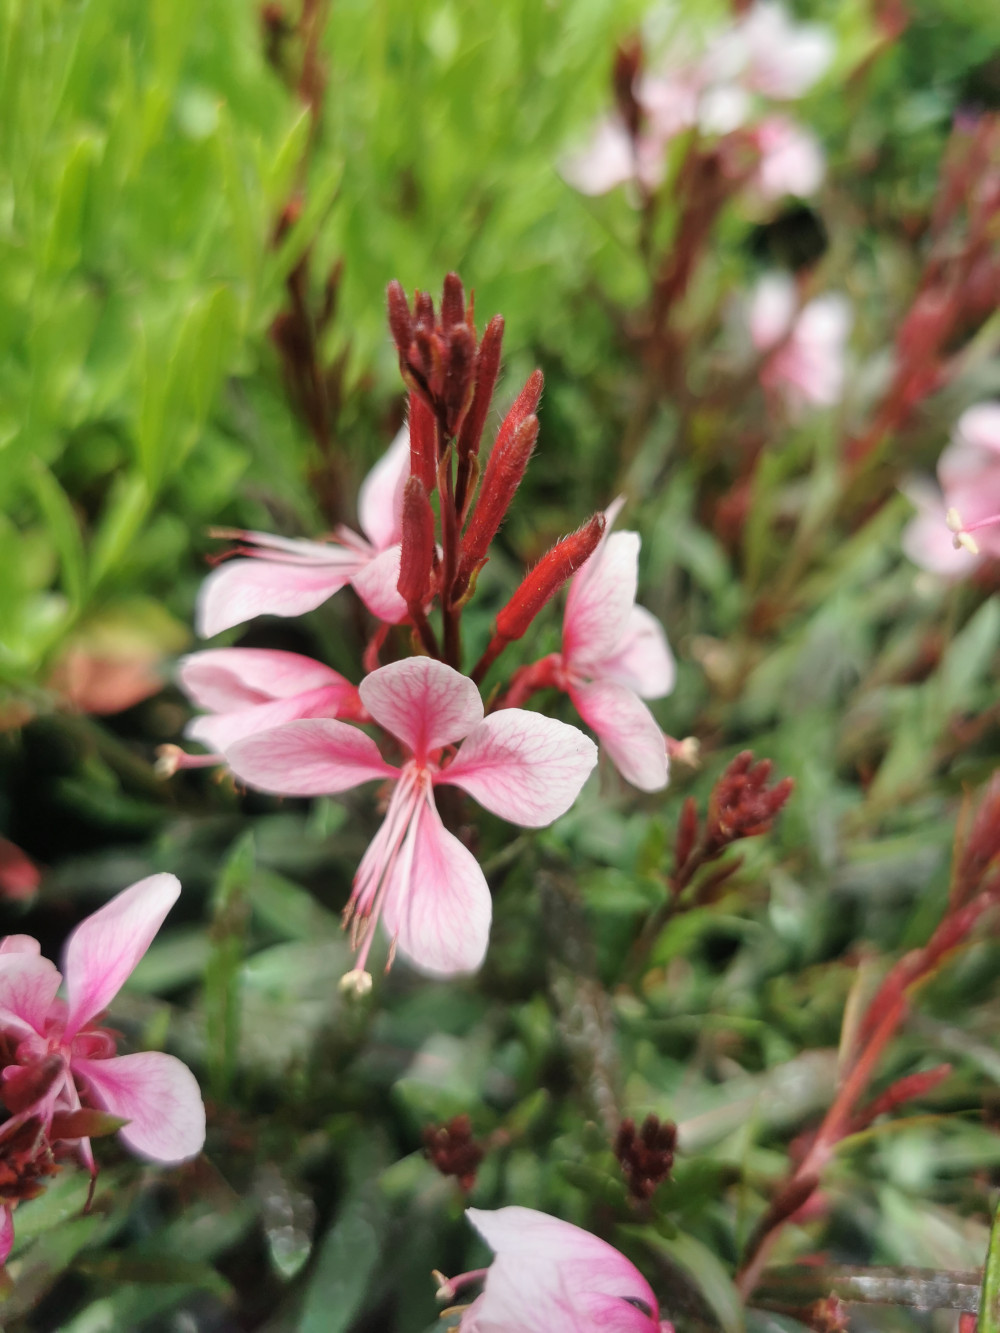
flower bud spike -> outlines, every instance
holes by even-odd
[[[399,593],[409,608],[422,609],[428,593],[434,553],[434,517],[426,489],[419,477],[412,475],[407,479],[404,489],[401,520],[402,540],[400,562],[400,573],[397,586]]]
[[[407,356],[413,337],[413,324],[405,292],[398,280],[394,280],[388,284],[387,294],[389,327],[401,358]]]
[[[604,532],[606,521],[604,513],[597,513],[577,531],[557,542],[528,574],[510,600],[497,616],[496,626],[498,635],[508,641],[520,638],[540,611],[570,577],[590,556],[596,548]]]
[[[449,272],[444,279],[441,309],[441,317],[443,328],[447,330],[455,326],[460,325],[467,327],[465,323],[465,297],[463,284],[459,276],[453,272]]]
[[[475,372],[475,386],[472,401],[461,427],[458,448],[459,459],[478,453],[482,436],[499,372],[504,324],[503,316],[497,315],[487,325],[479,348]]]
[[[432,410],[419,392],[411,391],[409,401],[410,473],[421,481],[427,494],[432,494],[436,483],[437,463],[436,423]]]
[[[443,398],[449,438],[456,435],[461,426],[471,402],[474,388],[476,348],[474,335],[463,322],[448,331]]]
[[[414,305],[415,317],[415,323],[430,332],[434,331],[435,323],[435,314],[433,301],[429,293],[417,291],[415,295]]]
[[[455,595],[460,597],[473,573],[487,559],[489,547],[495,536],[523,477],[538,435],[539,425],[537,417],[531,415],[521,421],[516,429],[498,440],[488,461],[476,505],[462,541],[460,563]]]

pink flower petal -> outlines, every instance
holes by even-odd
[[[563,635],[563,654],[571,666],[599,661],[614,651],[625,630],[636,595],[640,541],[638,534],[633,532],[617,532],[609,536],[571,581],[565,612]]]
[[[660,621],[642,606],[634,606],[631,611],[624,634],[614,653],[599,664],[599,675],[632,690],[642,698],[656,699],[671,694],[676,678],[676,665]]]
[[[146,952],[167,914],[180,895],[181,887],[176,875],[160,873],[147,877],[121,892],[78,925],[67,940],[63,955],[63,966],[68,1004],[65,1032],[68,1041],[83,1024],[107,1007]]]
[[[11,949],[0,954],[0,1028],[15,1030],[21,1036],[44,1033],[47,1019],[62,978],[52,962],[26,949],[22,951]],[[14,936],[7,940],[24,940],[30,937]]]
[[[598,735],[602,745],[624,778],[641,790],[649,792],[660,790],[667,785],[669,772],[664,735],[647,707],[632,690],[605,679],[570,689],[572,701],[583,719]]]
[[[771,273],[762,277],[755,287],[751,297],[748,317],[751,339],[757,352],[764,352],[772,348],[788,335],[794,319],[798,302],[795,284],[791,276],[783,273]]]
[[[431,797],[420,806],[413,835],[412,856],[408,868],[402,856],[389,884],[382,917],[385,928],[396,940],[399,952],[421,971],[438,976],[472,972],[480,968],[488,943],[492,906],[487,882],[475,858],[457,838],[445,829]]]
[[[562,163],[561,172],[565,180],[579,192],[589,196],[601,195],[634,178],[636,174],[636,164],[630,139],[623,123],[617,117],[599,121],[588,146]]]
[[[978,449],[996,454],[1000,452],[1000,403],[988,402],[973,406],[966,410],[959,419],[956,426],[956,435],[959,440],[973,446]]]
[[[5,1264],[12,1248],[15,1237],[12,1210],[9,1205],[3,1204],[0,1208],[0,1268]]]
[[[359,729],[342,722],[326,719],[298,720],[239,740],[226,751],[226,760],[236,776],[253,787],[278,794],[301,796],[338,793],[373,779],[395,776],[396,770],[383,760],[374,741]]]
[[[403,489],[410,471],[409,430],[404,425],[398,432],[388,450],[374,466],[361,485],[358,496],[358,512],[361,529],[375,548],[380,552],[400,542]]]
[[[344,680],[343,685],[329,686],[308,691],[289,698],[282,698],[224,713],[195,718],[185,727],[185,734],[216,754],[224,752],[243,737],[270,730],[295,720],[320,717],[334,718],[347,700],[356,696],[356,689]]]
[[[397,589],[400,567],[401,547],[397,544],[390,547],[360,565],[351,577],[351,583],[370,611],[378,618],[390,624],[399,623],[407,616],[407,608]]]
[[[577,1227],[527,1208],[508,1207],[492,1212],[468,1209],[467,1216],[496,1254],[477,1306],[475,1329],[485,1333],[550,1333],[550,1329],[572,1333],[659,1333],[658,1304],[652,1289],[633,1264],[606,1242]]]
[[[286,698],[323,687],[338,685],[353,688],[341,675],[324,664],[304,655],[278,650],[243,648],[210,649],[185,656],[180,661],[178,675],[180,685],[197,706],[215,712],[226,712],[281,698]]]
[[[537,713],[519,709],[504,709],[486,718],[466,737],[455,760],[442,773],[438,781],[459,786],[490,812],[524,827],[541,827],[549,824],[569,810],[597,761],[597,747],[576,728]]]
[[[362,681],[359,690],[363,705],[377,722],[408,747],[418,759],[424,759],[432,752],[467,735],[484,717],[483,705],[477,688],[471,680],[443,663],[424,657],[415,657],[392,663],[373,672]]]
[[[225,562],[205,580],[199,594],[196,613],[197,628],[200,636],[209,637],[263,614],[287,617],[298,616],[316,608],[348,583],[367,557],[332,546],[329,563],[288,563],[255,558],[235,559]]]
[[[0,954],[9,953],[14,953],[40,955],[40,943],[32,937],[20,934],[15,934],[0,938]]]
[[[171,1055],[160,1052],[142,1052],[103,1060],[73,1059],[72,1074],[84,1082],[92,1102],[113,1115],[128,1119],[130,1123],[120,1131],[120,1137],[129,1149],[143,1157],[165,1164],[174,1164],[191,1159],[201,1151],[205,1138],[205,1112],[197,1080],[185,1064]]]

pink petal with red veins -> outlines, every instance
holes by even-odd
[[[615,652],[599,664],[599,674],[632,690],[641,697],[654,699],[666,696],[673,690],[676,678],[676,666],[660,621],[643,607],[635,606],[631,610],[625,632]]]
[[[185,734],[215,753],[223,752],[244,737],[275,728],[292,721],[304,718],[335,717],[347,701],[357,696],[357,690],[346,681],[341,684],[308,691],[290,698],[283,698],[225,713],[194,718],[185,728]]]
[[[443,663],[424,657],[415,657],[392,663],[373,672],[362,681],[359,690],[363,705],[376,721],[410,749],[417,758],[423,760],[429,753],[464,737],[483,720],[483,705],[477,688],[471,680]]]
[[[477,1312],[476,1333],[496,1333],[516,1329],[521,1333],[547,1333],[555,1329],[586,1333],[658,1333],[658,1304],[654,1292],[633,1264],[610,1245],[580,1228],[533,1210],[514,1206],[491,1212],[467,1209],[468,1218],[496,1253]]]
[[[543,715],[519,709],[504,709],[486,718],[464,741],[455,760],[440,775],[437,781],[459,786],[486,809],[506,820],[527,827],[544,827],[569,810],[597,761],[597,747],[576,728]]]
[[[21,934],[15,934],[0,938],[0,954],[9,953],[40,955],[40,943],[32,937]]]
[[[13,1245],[15,1235],[13,1222],[12,1209],[7,1205],[1,1205],[0,1210],[0,1268],[5,1264]]]
[[[11,950],[0,955],[0,1028],[15,1030],[21,1036],[44,1033],[47,1019],[62,978],[52,962],[32,952]],[[15,936],[7,939],[26,939],[29,937]]]
[[[388,887],[382,918],[386,930],[396,939],[399,952],[421,971],[438,976],[474,972],[480,967],[488,944],[491,915],[491,897],[483,872],[471,852],[452,834],[445,829],[431,798],[419,808],[413,839],[412,858],[408,867],[402,855]]]
[[[178,677],[180,685],[197,706],[215,712],[226,712],[335,685],[352,688],[345,678],[324,664],[304,655],[278,650],[243,648],[220,648],[194,653],[182,658],[179,665]]]
[[[226,761],[236,776],[253,787],[272,793],[297,796],[309,796],[342,792],[367,781],[396,776],[397,771],[383,760],[374,741],[362,731],[345,723],[326,719],[309,719],[292,722],[236,741],[226,752]]]
[[[352,585],[373,615],[389,624],[398,623],[407,616],[407,607],[397,589],[399,577],[401,548],[398,544],[389,547],[360,566],[351,578]]]
[[[329,563],[289,563],[252,558],[230,560],[219,567],[204,582],[199,594],[196,613],[197,630],[201,637],[210,637],[263,614],[287,617],[297,616],[315,609],[347,584],[366,557],[331,546]]]
[[[380,551],[400,542],[403,489],[409,475],[410,461],[408,428],[404,425],[398,432],[389,448],[368,474],[360,488],[358,496],[358,513],[361,529],[372,544]]]
[[[573,665],[599,661],[614,651],[626,628],[630,611],[635,601],[640,540],[635,532],[619,532],[612,534],[573,578],[567,600],[563,633],[563,656]]]
[[[120,1131],[121,1140],[134,1152],[157,1163],[172,1164],[189,1160],[201,1151],[205,1138],[205,1113],[197,1079],[179,1059],[161,1052],[143,1052],[102,1060],[73,1059],[73,1074],[84,1082],[91,1101],[101,1108],[131,1122]]]
[[[609,681],[597,681],[570,689],[572,701],[583,719],[598,735],[602,745],[624,778],[639,789],[648,792],[660,790],[667,785],[669,770],[664,735],[647,707],[632,690]]]
[[[62,968],[66,983],[68,1009],[65,1026],[66,1040],[70,1039],[82,1025],[107,1007],[145,953],[181,891],[180,883],[174,875],[161,873],[147,877],[121,892],[76,927],[65,944]]]

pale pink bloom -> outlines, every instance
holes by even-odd
[[[357,688],[331,668],[313,659],[287,651],[243,648],[227,648],[202,651],[181,658],[178,675],[180,685],[195,704],[208,712],[189,721],[184,734],[218,754],[239,738],[301,718],[316,717],[359,716],[360,704]]]
[[[752,132],[761,154],[760,162],[750,185],[765,203],[777,201],[786,196],[809,197],[819,189],[825,174],[825,157],[818,140],[812,132],[783,116],[770,116],[763,119]]]
[[[632,141],[623,122],[615,115],[599,120],[587,147],[566,159],[561,168],[564,179],[582,194],[593,196],[604,194],[621,185],[635,180],[652,192],[662,183],[665,169],[664,141],[656,134],[640,133],[634,151]]]
[[[475,683],[444,664],[427,658],[411,658],[382,667],[365,678],[358,692],[370,717],[401,743],[408,755],[399,767],[383,759],[374,741],[358,728],[333,720],[302,720],[239,740],[225,754],[234,774],[252,786],[275,793],[302,796],[339,793],[369,780],[389,779],[395,782],[384,819],[359,866],[348,910],[360,952],[356,974],[363,974],[376,920],[380,917],[394,945],[418,967],[437,976],[472,971],[480,966],[487,946],[491,916],[490,892],[478,863],[463,843],[445,829],[434,800],[434,787],[443,784],[457,785],[495,815],[526,827],[542,827],[567,812],[597,760],[595,745],[576,728],[519,708],[503,710],[486,717]]]
[[[467,1209],[467,1217],[494,1252],[493,1262],[485,1273],[484,1290],[465,1311],[459,1325],[460,1333],[672,1333],[672,1324],[660,1320],[657,1298],[645,1278],[631,1262],[609,1244],[578,1227],[532,1209],[512,1206],[493,1211]],[[456,1278],[446,1288],[457,1290],[466,1282]],[[467,1274],[465,1280],[473,1280],[482,1274]]]
[[[406,617],[406,607],[397,590],[400,556],[402,493],[409,471],[409,437],[405,427],[360,487],[358,506],[362,536],[341,525],[330,542],[288,539],[257,532],[242,533],[246,546],[241,557],[226,561],[205,580],[198,598],[197,621],[200,636],[210,637],[262,614],[298,616],[316,608],[350,582],[374,616],[394,624]]]
[[[205,1114],[198,1085],[190,1070],[172,1055],[154,1051],[117,1056],[115,1035],[95,1022],[112,1001],[149,946],[181,889],[175,876],[157,873],[127,888],[78,925],[65,944],[61,973],[42,955],[37,941],[25,935],[8,936],[0,942],[0,1030],[16,1056],[2,1073],[8,1091],[28,1082],[41,1062],[57,1061],[56,1075],[41,1097],[0,1125],[0,1139],[34,1116],[48,1129],[56,1113],[72,1113],[83,1106],[100,1109],[129,1122],[118,1133],[127,1147],[143,1158],[170,1165],[187,1160],[200,1153],[205,1137]],[[0,1228],[0,1263],[5,1259],[14,1231],[8,1214]],[[84,1162],[94,1171],[89,1139],[81,1138],[78,1147]],[[65,979],[65,1000],[56,996]]]
[[[808,407],[831,407],[842,397],[846,371],[846,344],[851,324],[850,308],[845,298],[838,294],[824,295],[799,308],[797,291],[793,278],[784,274],[770,274],[761,279],[751,299],[749,318],[751,337],[758,352],[768,354],[761,368],[761,382],[765,388],[780,394],[793,414],[799,414]]]
[[[792,21],[783,6],[770,0],[758,0],[747,13],[712,44],[705,62],[706,73],[717,81],[737,81],[751,92],[776,100],[791,100],[801,97],[827,70],[835,53],[834,39],[827,28],[814,24],[799,24]]]
[[[983,403],[969,409],[959,418],[952,440],[939,459],[937,470],[940,489],[919,480],[910,481],[905,490],[919,511],[903,533],[903,550],[916,563],[931,572],[954,578],[962,578],[986,558],[1000,558],[1000,403]],[[977,552],[956,541],[946,519],[952,509],[960,516],[963,531],[972,531]],[[988,522],[997,515],[997,523]]]
[[[628,781],[645,792],[659,790],[667,785],[669,769],[664,733],[642,700],[665,697],[675,687],[675,664],[660,622],[649,612],[635,604],[638,578],[639,534],[628,531],[612,533],[610,528],[623,502],[619,500],[607,510],[608,524],[600,545],[570,582],[563,625],[562,650],[556,680],[568,693],[581,717],[596,732],[616,767]]]

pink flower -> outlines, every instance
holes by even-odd
[[[758,0],[738,22],[719,37],[710,49],[706,66],[718,81],[736,80],[749,91],[776,100],[798,99],[825,73],[835,54],[834,42],[829,30],[819,25],[794,23],[783,6],[770,0]]]
[[[987,558],[1000,558],[1000,403],[983,403],[968,409],[959,419],[950,445],[942,452],[937,469],[940,490],[919,481],[910,482],[905,491],[920,511],[903,533],[902,547],[911,560],[931,572],[958,579]]]
[[[240,738],[299,718],[348,716],[357,719],[363,712],[356,687],[332,669],[311,658],[285,651],[243,648],[212,649],[186,656],[180,663],[179,682],[192,701],[208,713],[187,723],[186,735],[218,754]]]
[[[407,609],[397,590],[400,556],[402,494],[410,464],[408,431],[404,428],[361,486],[358,505],[363,537],[342,525],[331,542],[286,539],[253,531],[239,534],[248,545],[241,552],[242,557],[225,562],[203,582],[196,613],[200,636],[210,637],[262,614],[297,616],[313,610],[350,582],[374,616],[394,624],[405,618]]]
[[[562,652],[556,666],[555,681],[568,692],[580,716],[597,734],[617,768],[627,780],[645,792],[659,790],[667,785],[669,768],[664,734],[642,700],[665,697],[675,684],[675,664],[660,622],[649,612],[635,604],[638,576],[639,534],[628,531],[610,533],[611,526],[624,501],[618,500],[607,511],[608,524],[600,546],[571,580],[563,623]]]
[[[590,196],[602,195],[628,182],[637,181],[647,190],[654,191],[663,181],[665,170],[665,140],[655,133],[641,133],[634,147],[624,123],[616,116],[609,116],[599,121],[587,146],[566,159],[561,168],[565,180],[582,194]]]
[[[774,273],[761,279],[752,297],[749,315],[751,337],[758,352],[769,353],[761,368],[761,382],[765,388],[779,394],[794,415],[800,415],[808,406],[827,407],[835,405],[842,395],[846,370],[846,343],[851,323],[850,308],[845,298],[837,294],[829,294],[815,299],[799,310],[797,290],[793,279],[788,275]]]
[[[369,780],[390,779],[394,784],[385,817],[359,867],[347,913],[361,949],[354,977],[362,979],[375,923],[380,916],[395,946],[418,967],[437,976],[475,970],[481,964],[488,941],[492,907],[487,883],[473,855],[443,824],[434,800],[435,785],[458,785],[493,814],[526,827],[546,826],[568,810],[596,762],[596,747],[575,728],[531,712],[510,708],[484,718],[483,703],[473,682],[441,662],[414,657],[378,669],[364,679],[358,693],[370,716],[404,746],[409,755],[399,767],[384,760],[373,740],[357,728],[335,720],[302,720],[239,740],[225,754],[234,774],[253,786],[275,793],[304,796],[339,793]]]
[[[81,923],[66,941],[61,974],[40,952],[38,942],[27,936],[9,936],[0,941],[0,1032],[15,1059],[2,1070],[2,1096],[8,1106],[18,1108],[0,1127],[2,1139],[33,1118],[51,1133],[55,1116],[91,1107],[128,1121],[119,1134],[126,1146],[141,1157],[169,1165],[190,1159],[200,1153],[205,1137],[205,1114],[197,1082],[186,1066],[171,1055],[153,1051],[117,1056],[115,1034],[94,1022],[114,998],[148,948],[181,888],[174,875],[156,874],[130,886]],[[14,1234],[8,1208],[0,1232],[0,1263],[5,1259]],[[89,1138],[78,1139],[82,1160],[95,1171]],[[56,998],[64,978],[66,999]]]
[[[468,1209],[466,1215],[496,1255],[485,1275],[484,1290],[465,1311],[458,1329],[462,1333],[673,1333],[672,1324],[660,1320],[657,1298],[646,1280],[634,1265],[610,1245],[582,1229],[532,1209],[514,1206],[492,1211]],[[444,1284],[443,1293],[449,1299],[460,1288],[484,1274],[470,1273]]]
[[[768,203],[777,201],[789,195],[804,198],[814,194],[821,184],[825,173],[825,160],[821,146],[813,134],[784,116],[768,116],[761,121],[752,133],[762,156],[751,185],[762,200]]]

